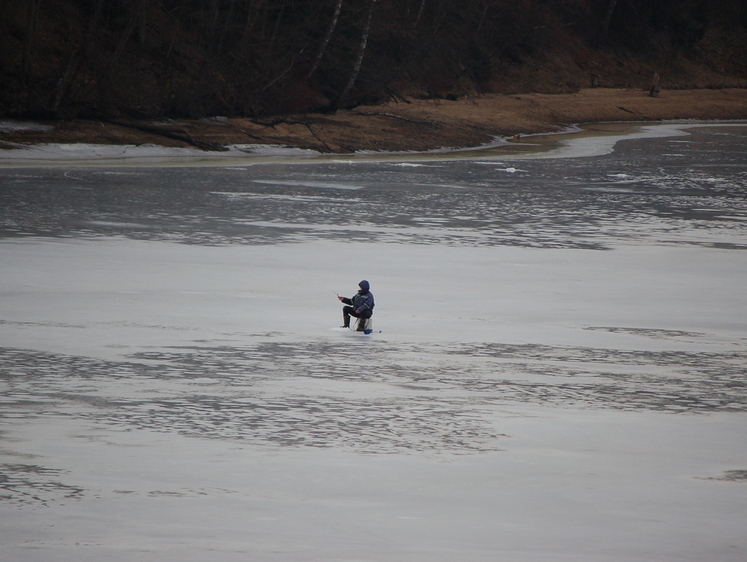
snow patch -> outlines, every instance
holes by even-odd
[[[13,121],[3,120],[0,123],[0,132],[5,133],[13,132],[36,131],[42,132],[51,130],[55,127],[32,122]]]

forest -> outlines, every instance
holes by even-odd
[[[453,99],[482,93],[569,92],[588,87],[648,87],[655,71],[666,88],[746,87],[747,81],[747,0],[0,0],[0,117],[57,119],[129,117],[134,118],[197,117],[221,115],[249,117],[334,111],[341,107],[415,98]]]

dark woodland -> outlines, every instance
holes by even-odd
[[[326,111],[368,103],[417,98],[454,98],[482,93],[569,92],[588,87],[648,87],[655,71],[667,88],[745,87],[747,76],[747,0],[0,0],[0,115],[4,117],[61,119],[126,117],[135,118],[226,116],[259,116]]]

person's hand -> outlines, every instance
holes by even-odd
[[[337,297],[339,301],[342,301],[344,297],[342,297],[338,295]]]
[[[355,311],[356,314],[360,314],[360,310],[358,309],[356,310]]]

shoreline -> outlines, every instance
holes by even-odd
[[[217,156],[229,145],[295,148],[325,154],[348,155],[361,152],[423,152],[436,150],[477,148],[501,138],[520,140],[522,136],[561,132],[573,125],[596,123],[650,123],[679,120],[747,120],[747,89],[697,90],[665,90],[656,98],[641,90],[597,88],[566,94],[483,95],[455,100],[413,100],[374,106],[362,106],[328,115],[318,114],[297,115],[256,120],[222,117],[160,121],[104,121],[82,120],[55,122],[38,121],[25,127],[22,122],[0,121],[0,150],[8,159],[15,149],[48,144],[70,145],[151,146],[170,148],[189,148],[201,153]]]

